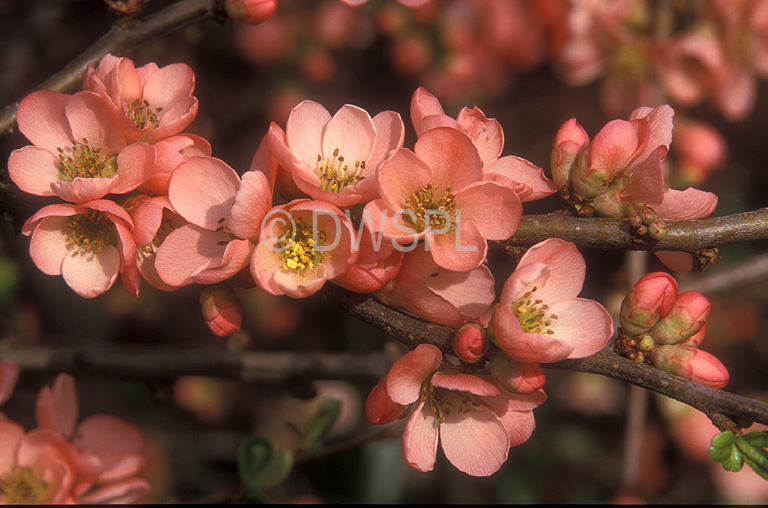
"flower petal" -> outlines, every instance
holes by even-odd
[[[403,457],[408,464],[418,470],[425,472],[431,470],[434,466],[436,455],[439,434],[434,411],[422,400],[410,416],[403,433],[402,443]]]
[[[422,383],[435,371],[442,361],[442,354],[437,347],[427,344],[421,344],[394,363],[387,376],[387,391],[393,402],[403,405],[408,405],[419,399],[420,392]]]
[[[509,433],[501,421],[493,412],[486,410],[473,410],[466,413],[455,411],[446,412],[443,420],[440,425],[440,439],[442,448],[449,461],[459,470],[473,476],[488,476],[496,472],[507,459],[508,450],[510,446],[509,439]]]

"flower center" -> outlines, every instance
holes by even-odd
[[[32,469],[24,467],[15,466],[12,470],[0,477],[0,500],[3,504],[20,505],[25,505],[42,504],[46,499],[46,495],[48,486],[44,479],[36,475]]]
[[[117,244],[117,234],[114,224],[103,211],[90,210],[84,214],[74,215],[66,227],[69,231],[70,239],[70,243],[78,252],[82,253],[89,252],[96,253],[100,252],[103,247]]]
[[[456,225],[456,210],[455,195],[451,193],[452,189],[449,185],[443,193],[430,183],[414,191],[413,195],[405,200],[405,211],[410,213],[403,213],[403,220],[415,228],[418,233],[422,232],[428,227],[443,230],[448,227],[445,232],[455,231]]]
[[[558,319],[558,315],[552,314],[546,315],[549,308],[541,299],[534,298],[538,287],[534,287],[525,293],[512,304],[512,310],[518,319],[520,323],[522,330],[527,333],[545,333],[553,336],[554,332],[548,328],[552,323],[552,321]]]
[[[344,164],[345,160],[343,156],[339,154],[339,150],[337,147],[333,153],[333,157],[330,161],[318,154],[315,172],[320,180],[319,189],[339,193],[347,186],[356,184],[360,181],[365,178],[362,174],[366,166],[366,161],[356,161],[353,169],[351,171],[348,164]]]
[[[62,180],[71,181],[78,177],[85,178],[108,178],[113,176],[117,170],[117,156],[104,154],[101,152],[101,148],[92,148],[85,137],[81,142],[71,139],[72,146],[67,154],[63,148],[57,148],[59,155],[59,162],[58,164],[59,176]]]
[[[306,269],[311,269],[316,265],[322,263],[323,258],[321,253],[315,250],[316,244],[322,245],[326,238],[325,232],[320,230],[315,233],[313,230],[305,225],[301,217],[296,219],[296,226],[290,234],[286,233],[282,235],[278,240],[280,250],[284,253],[285,259],[283,268],[295,271],[303,271]]]
[[[128,116],[133,122],[138,129],[143,129],[150,123],[152,128],[156,128],[159,122],[159,114],[164,108],[160,107],[152,109],[147,99],[142,101],[138,98],[128,106],[127,111]]]
[[[465,391],[458,391],[443,389],[432,385],[431,381],[427,381],[422,384],[420,397],[427,403],[437,416],[438,425],[444,421],[445,417],[450,415],[452,411],[463,414],[467,414],[479,407],[480,403],[477,396]]]

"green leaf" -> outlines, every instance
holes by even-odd
[[[271,443],[267,440],[258,436],[252,435],[245,438],[241,443],[238,452],[238,469],[241,480],[244,484],[247,483],[263,469],[268,465],[272,458],[273,452]]]
[[[319,449],[322,445],[321,439],[330,429],[337,420],[341,410],[341,401],[334,399],[324,399],[320,404],[316,413],[310,422],[306,433],[304,437],[303,447],[307,450],[312,450]]]
[[[269,440],[252,434],[243,440],[238,451],[238,472],[245,491],[246,497],[252,500],[259,500],[263,491],[279,484],[290,474],[293,464],[293,455],[290,451],[282,449],[274,449]]]
[[[731,450],[736,436],[731,432],[725,431],[713,437],[708,453],[709,457],[716,462],[723,462],[729,458],[731,454]]]
[[[743,467],[744,460],[742,451],[736,446],[732,444],[730,452],[730,456],[722,462],[722,467],[726,470],[734,472],[740,471]]]
[[[747,434],[742,435],[742,438],[752,446],[754,447],[763,448],[768,447],[768,432],[764,431],[754,431]]]

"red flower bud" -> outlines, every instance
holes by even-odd
[[[491,358],[490,362],[491,372],[494,379],[498,384],[513,392],[526,394],[531,393],[543,387],[545,382],[545,377],[538,363],[521,363],[511,358],[500,350],[498,350]]]
[[[207,286],[202,289],[200,299],[203,317],[206,323],[214,334],[221,337],[229,335],[240,329],[242,322],[242,306],[232,289],[226,284],[216,284],[218,285]]]
[[[453,344],[453,348],[458,358],[467,363],[474,363],[480,360],[487,351],[490,343],[486,329],[479,324],[471,323],[465,323],[457,332]]]
[[[693,291],[689,291],[679,294],[673,309],[650,329],[651,336],[657,344],[677,344],[682,342],[698,333],[704,325],[710,311],[711,305],[708,299],[700,293]]]
[[[239,23],[250,24],[256,24],[261,23],[272,17],[277,10],[277,0],[226,0],[224,5],[228,16]]]
[[[659,369],[679,376],[694,382],[713,388],[722,388],[727,384],[729,377],[727,369],[716,357],[695,347],[678,344],[673,345],[663,345],[656,348],[651,354],[651,363]]]
[[[644,276],[638,280],[622,302],[620,314],[620,323],[623,333],[630,337],[641,334],[649,330],[662,318],[669,314],[673,308],[678,295],[678,286],[674,278],[663,272],[654,272]]]
[[[385,424],[395,420],[404,414],[408,407],[396,403],[392,401],[387,392],[386,385],[386,377],[380,379],[376,385],[371,391],[366,401],[365,408],[365,414],[368,421],[374,424]]]

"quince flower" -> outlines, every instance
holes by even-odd
[[[291,174],[297,187],[312,198],[325,201],[339,207],[346,207],[369,201],[377,197],[376,181],[373,177],[382,163],[387,160],[404,144],[404,126],[399,114],[391,111],[382,112],[372,118],[365,110],[352,105],[345,105],[332,116],[322,105],[312,101],[303,101],[291,111],[284,131],[275,123],[271,124],[268,134],[269,148],[280,165]]]
[[[380,168],[377,177],[381,198],[367,204],[364,212],[370,220],[365,225],[374,231],[381,231],[384,237],[398,243],[401,249],[412,249],[416,242],[423,239],[437,266],[454,271],[468,271],[482,264],[487,250],[487,240],[500,240],[508,238],[516,231],[522,217],[522,206],[514,190],[495,182],[484,181],[480,156],[471,140],[459,130],[448,127],[438,127],[426,131],[416,142],[414,151],[402,148]]]
[[[194,72],[187,64],[177,63],[160,68],[153,62],[136,69],[132,60],[107,54],[100,61],[97,67],[88,66],[83,78],[83,89],[91,91],[110,100],[120,115],[121,125],[126,137],[132,142],[141,140],[153,143],[183,131],[196,117],[198,109],[198,101],[192,94],[195,84]]]
[[[376,405],[387,417],[376,423],[384,423],[402,415],[406,411],[400,407],[413,406],[403,437],[403,456],[408,464],[421,471],[431,470],[435,463],[438,439],[448,460],[461,471],[474,476],[488,476],[496,472],[507,459],[509,448],[525,442],[533,432],[535,425],[532,410],[546,400],[545,392],[538,390],[529,394],[513,393],[497,386],[489,376],[479,376],[461,373],[457,368],[443,361],[441,351],[433,345],[421,344],[395,363],[386,378],[386,397],[380,389],[371,393],[377,397]]]
[[[567,358],[583,358],[596,353],[608,343],[613,333],[613,322],[607,310],[597,302],[577,297],[583,286],[586,265],[583,258],[573,243],[553,238],[544,241],[530,248],[521,259],[517,268],[504,285],[500,303],[495,310],[491,323],[495,342],[512,358],[523,363],[555,362]]]
[[[118,113],[108,100],[94,93],[85,91],[70,95],[45,90],[33,93],[22,100],[17,111],[18,128],[33,144],[14,151],[7,162],[10,176],[22,191],[39,196],[57,196],[67,201],[78,203],[98,199],[110,194],[125,194],[139,187],[152,173],[156,159],[155,149],[146,143],[130,143],[123,134]]]

